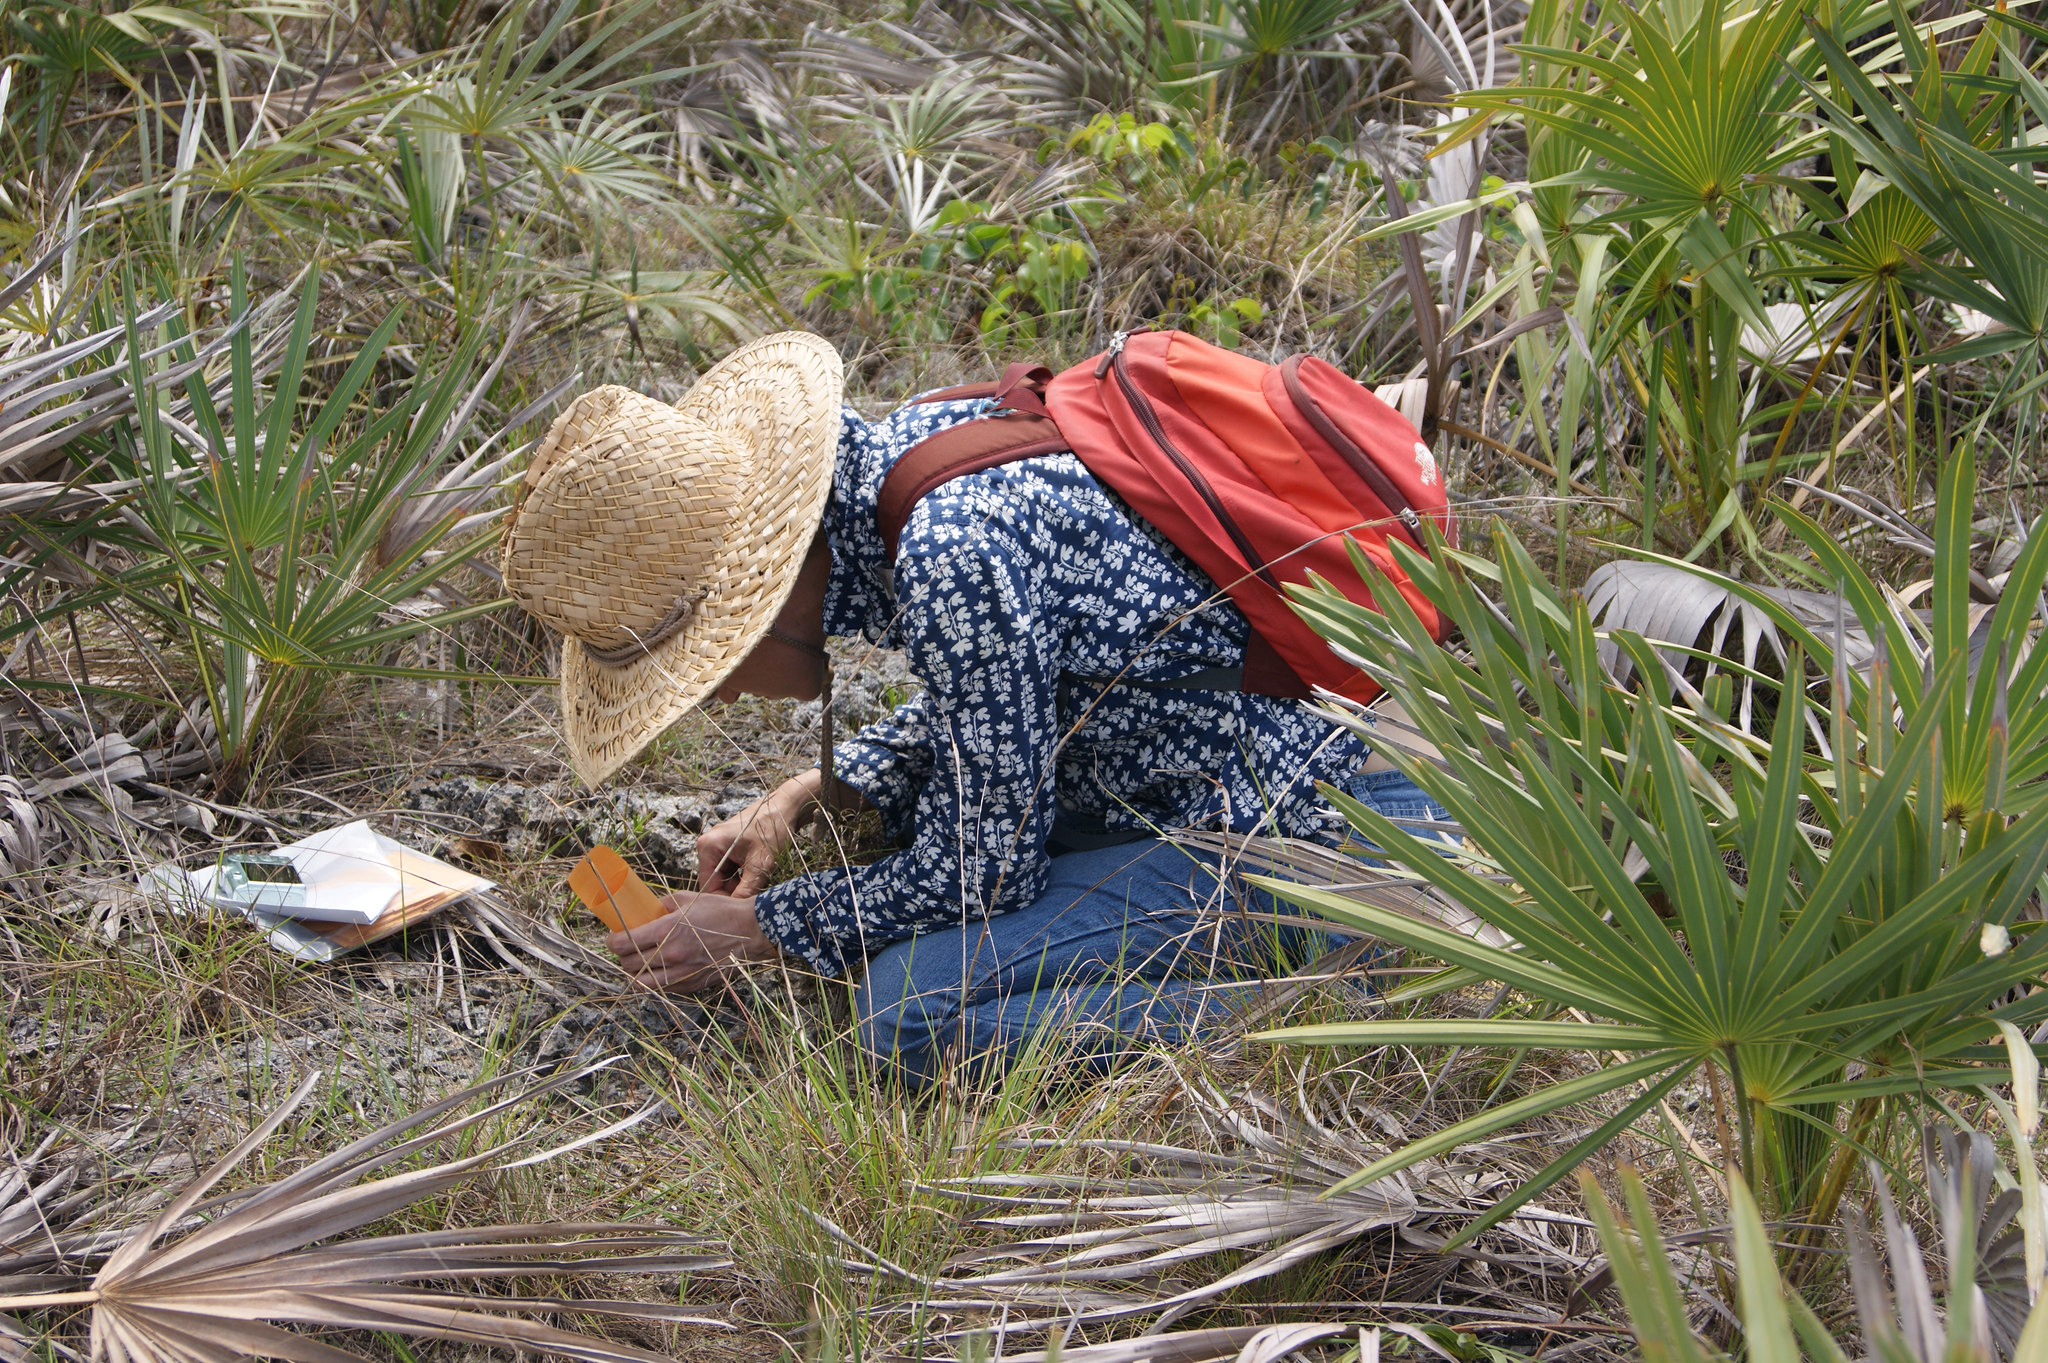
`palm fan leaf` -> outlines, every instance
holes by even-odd
[[[93,1363],[221,1363],[251,1355],[314,1363],[363,1363],[358,1354],[282,1326],[390,1332],[494,1348],[549,1352],[596,1363],[662,1363],[663,1355],[531,1319],[534,1314],[564,1311],[667,1324],[723,1325],[658,1303],[529,1295],[492,1296],[419,1286],[423,1282],[466,1284],[537,1275],[706,1271],[730,1265],[706,1240],[665,1227],[597,1222],[505,1225],[346,1239],[351,1233],[486,1173],[534,1164],[624,1131],[659,1110],[650,1106],[579,1140],[527,1154],[534,1137],[523,1134],[461,1159],[369,1177],[610,1065],[610,1060],[497,1096],[535,1071],[522,1071],[474,1086],[371,1133],[283,1178],[206,1201],[209,1193],[259,1148],[316,1088],[314,1075],[232,1150],[104,1252],[90,1281],[63,1290],[0,1297],[0,1310],[15,1312],[89,1305]],[[449,1116],[486,1098],[477,1111]]]
[[[1595,567],[1582,588],[1593,622],[1607,632],[1626,631],[1639,634],[1658,647],[1674,695],[1681,690],[1687,663],[1694,656],[1704,657],[1706,677],[1722,671],[1724,662],[1738,663],[1742,679],[1740,709],[1734,720],[1747,731],[1753,724],[1755,675],[1767,646],[1772,660],[1782,667],[1786,654],[1783,635],[1767,614],[1703,569],[1684,569],[1657,562],[1618,560]],[[1840,625],[1843,631],[1843,663],[1859,671],[1867,669],[1876,652],[1870,634],[1842,597],[1829,593],[1789,588],[1754,587],[1824,637]],[[1633,665],[1610,637],[1600,644],[1601,660],[1618,681],[1626,681]]]
[[[975,1224],[1016,1237],[953,1257],[940,1275],[920,1279],[928,1304],[1039,1307],[1047,1313],[1035,1319],[1008,1318],[1005,1329],[1020,1332],[1159,1312],[1156,1330],[1246,1284],[1260,1281],[1373,1232],[1394,1232],[1417,1253],[1436,1254],[1443,1242],[1427,1230],[1433,1222],[1483,1211],[1490,1190],[1507,1182],[1498,1148],[1473,1146],[1390,1178],[1331,1194],[1380,1141],[1334,1130],[1315,1117],[1304,1095],[1298,1114],[1257,1092],[1228,1095],[1204,1082],[1185,1087],[1192,1104],[1228,1151],[1114,1140],[1018,1143],[1094,1150],[1143,1167],[1109,1175],[988,1174],[920,1186],[919,1191],[984,1209]],[[1249,1255],[1231,1270],[1182,1287],[1184,1269],[1228,1251]],[[870,1260],[868,1267],[901,1275],[904,1270]]]

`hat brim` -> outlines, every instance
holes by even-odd
[[[705,594],[684,626],[637,657],[615,664],[597,662],[574,636],[564,638],[559,705],[572,767],[587,786],[601,785],[718,688],[766,635],[793,588],[830,496],[843,390],[843,362],[828,342],[808,333],[785,331],[743,345],[706,373],[676,406],[754,451],[756,475],[744,482],[749,500],[733,508],[731,535],[699,585]]]

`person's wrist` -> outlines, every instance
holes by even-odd
[[[820,806],[821,774],[818,769],[812,768],[782,785],[775,793],[777,810],[793,829],[800,829],[813,816]]]
[[[741,949],[748,959],[758,962],[777,959],[781,953],[779,943],[768,934],[755,909],[755,901],[752,896],[745,901],[747,917],[751,921],[754,939],[746,944]]]

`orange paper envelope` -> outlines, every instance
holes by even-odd
[[[585,906],[615,933],[636,928],[663,916],[667,912],[656,895],[609,846],[600,845],[593,848],[570,872],[568,884]]]

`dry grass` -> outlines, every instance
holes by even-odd
[[[285,964],[241,926],[129,915],[109,941],[74,915],[18,919],[4,977],[11,1005],[4,1096],[11,1147],[93,1157],[112,1167],[203,1168],[299,1084],[315,1082],[309,1114],[256,1155],[270,1177],[477,1080],[527,1065],[632,1055],[548,1118],[558,1140],[593,1130],[607,1111],[661,1098],[674,1109],[631,1132],[526,1173],[473,1183],[388,1225],[393,1233],[494,1222],[649,1220],[718,1239],[734,1267],[622,1280],[606,1290],[727,1320],[738,1335],[611,1333],[687,1357],[845,1357],[968,1348],[965,1337],[1004,1320],[1087,1318],[1072,1342],[1125,1333],[1175,1295],[1193,1324],[1282,1319],[1298,1311],[1395,1311],[1405,1319],[1484,1324],[1489,1340],[1528,1342],[1522,1318],[1555,1317],[1592,1248],[1568,1199],[1548,1200],[1563,1222],[1520,1222],[1475,1253],[1443,1257],[1432,1218],[1361,1222],[1261,1274],[1243,1266],[1333,1222],[1312,1194],[1390,1140],[1448,1123],[1486,1101],[1502,1073],[1478,1057],[1423,1067],[1407,1054],[1288,1054],[1242,1045],[1166,1054],[1105,1081],[1071,1079],[1055,1040],[1000,1082],[908,1097],[877,1074],[851,1041],[841,989],[771,971],[703,1003],[599,991],[530,960],[523,975],[460,920],[322,969]],[[301,766],[266,787],[265,816],[290,826],[342,817],[330,800],[426,847],[466,835],[457,818],[406,811],[406,794],[452,774],[529,782],[570,799],[542,702],[488,687],[477,692],[476,741],[432,747],[430,718],[326,729]],[[785,713],[709,714],[649,760],[645,786],[736,799],[804,760]],[[1028,1247],[993,1196],[1028,1196],[1071,1232],[1112,1230],[1125,1247],[1094,1282],[1062,1273],[1059,1237]],[[563,914],[567,849],[491,863],[512,910],[546,919]],[[1149,1187],[1170,1188],[1190,1209],[1237,1204],[1250,1238],[1205,1247],[1201,1234],[1147,1230],[1167,1213],[1115,1201]],[[1478,1152],[1465,1180],[1426,1195],[1448,1209],[1541,1159],[1506,1145]],[[1357,1006],[1349,993],[1319,991],[1293,1005],[1306,1021]],[[562,926],[595,947],[596,926],[569,915]],[[1256,1234],[1263,1205],[1295,1208]],[[393,1358],[438,1356],[447,1345],[418,1344]],[[349,1347],[388,1352],[377,1337],[346,1336]],[[1243,1282],[1204,1291],[1235,1265]],[[111,883],[119,860],[92,870]]]

